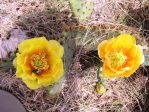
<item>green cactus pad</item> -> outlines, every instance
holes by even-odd
[[[73,12],[76,17],[78,17],[79,21],[82,22],[86,20],[87,20],[87,19],[91,14],[93,10],[93,2],[89,2],[82,0],[68,0],[70,1],[70,5]]]

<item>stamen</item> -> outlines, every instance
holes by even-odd
[[[38,71],[38,73],[41,73],[39,72],[44,71],[48,69],[49,67],[48,61],[46,55],[48,55],[44,52],[38,52],[40,53],[33,54],[30,59],[31,63],[30,61],[32,68],[33,66],[33,69]]]
[[[112,67],[120,67],[125,63],[127,58],[123,53],[124,52],[113,52],[107,57],[110,59],[110,63]]]

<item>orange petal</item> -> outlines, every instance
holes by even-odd
[[[128,56],[126,57],[133,58],[137,55],[137,45],[133,45],[130,49],[127,50],[125,54]]]
[[[112,45],[113,49],[118,49],[116,48],[120,49],[118,48],[124,49],[128,49],[126,50],[130,49],[133,45],[136,45],[136,41],[135,37],[132,36],[128,34],[123,34],[119,35],[116,39],[116,42],[115,40],[113,47]]]
[[[128,77],[134,73],[139,67],[142,63],[143,55],[143,53],[139,46],[137,46],[137,53],[136,57],[134,57],[133,61],[134,59],[134,65],[133,63],[132,69],[131,69],[125,73],[125,76]]]
[[[116,73],[111,70],[106,64],[104,64],[102,69],[103,75],[107,78],[113,78],[117,77]]]
[[[106,46],[108,41],[106,40],[102,41],[98,46],[98,53],[99,57],[103,59],[105,55],[105,46]]]

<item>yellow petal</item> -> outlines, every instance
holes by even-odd
[[[137,53],[136,57],[134,57],[133,61],[134,59],[134,63],[131,69],[125,73],[125,76],[128,77],[134,73],[140,66],[142,64],[143,54],[143,53],[139,46],[137,46]]]
[[[16,57],[13,61],[13,65],[16,69],[17,65],[17,59]]]
[[[58,41],[54,40],[50,40],[49,42],[49,46],[55,51],[60,58],[62,58],[64,53],[64,49],[60,44]]]
[[[35,81],[29,80],[27,80],[23,79],[23,81],[27,86],[29,88],[33,90],[38,89],[41,85],[38,84],[36,80]]]
[[[16,69],[16,76],[17,78],[21,78],[23,72],[23,68],[22,70],[21,66],[18,65]]]
[[[32,80],[33,81],[37,79],[39,77],[35,74],[30,72],[24,71],[21,76],[22,79],[28,80]]]
[[[34,38],[26,40],[24,40],[20,45],[19,43],[18,49],[20,53],[30,51],[32,48],[33,50],[38,48],[38,49],[45,46],[48,46],[48,42],[45,37],[41,37],[39,38]]]
[[[113,51],[112,45],[113,46],[114,46],[117,38],[114,37],[108,40],[106,41],[108,41],[106,46],[105,49],[105,53],[112,51]]]
[[[114,72],[104,63],[103,67],[102,68],[103,75],[107,78],[115,78],[116,77],[116,73]]]
[[[49,54],[48,58],[50,69],[51,69],[55,68],[56,64],[60,62],[62,60],[57,56],[56,52],[51,49],[49,49],[48,56]]]
[[[55,69],[59,69],[57,73],[54,75],[53,76],[53,81],[56,82],[64,75],[64,71],[62,59],[57,65]]]
[[[103,59],[106,53],[105,52],[105,47],[107,44],[107,40],[103,41],[98,45],[98,54],[101,59]]]
[[[63,64],[62,59],[59,63],[57,63],[56,67],[55,68],[55,69],[51,70],[53,71],[50,71],[42,77],[38,78],[38,84],[42,84],[43,85],[44,83],[44,86],[51,85],[56,82],[63,76],[64,72]]]
[[[136,44],[136,40],[135,37],[132,36],[128,34],[123,34],[119,35],[116,39],[116,41],[115,41],[113,46],[111,46],[115,49],[123,49],[124,48],[125,49],[129,49],[134,45]]]

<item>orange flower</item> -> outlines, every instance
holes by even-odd
[[[106,40],[102,42],[98,45],[98,52],[99,56],[102,60],[103,61],[103,65],[102,69],[104,76],[106,76],[108,78],[125,77],[128,77],[136,71],[143,62],[144,57],[143,54],[141,47],[138,45],[136,45],[136,39],[132,36],[128,34],[122,34],[118,36],[118,37],[107,40]]]

